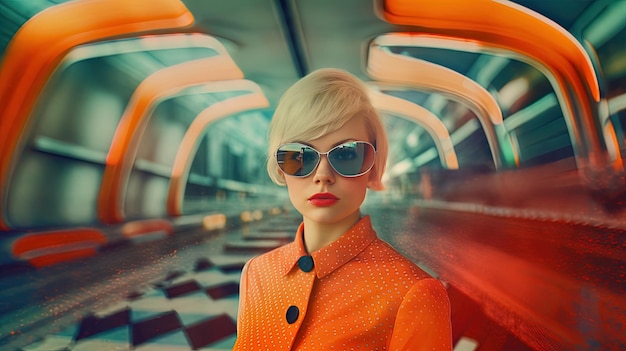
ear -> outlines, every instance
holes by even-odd
[[[377,166],[376,162],[375,162],[372,168],[369,172],[368,174],[368,178],[367,187],[371,189],[375,189],[379,186],[377,186],[378,182],[377,175]]]

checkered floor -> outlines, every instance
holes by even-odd
[[[131,291],[126,299],[104,310],[95,311],[67,329],[22,348],[23,351],[63,351],[148,350],[152,351],[223,350],[232,350],[236,336],[236,320],[238,304],[239,281],[242,267],[249,258],[261,252],[266,251],[292,240],[298,220],[294,218],[289,224],[292,231],[276,230],[276,224],[269,219],[264,228],[258,228],[241,235],[240,240],[231,240],[223,244],[222,254],[197,259],[193,266],[174,271],[161,280],[152,282],[145,291]],[[285,225],[284,217],[278,221]]]
[[[207,259],[199,261],[191,272],[175,272],[162,281],[152,284],[153,288],[147,291],[131,292],[126,300],[105,310],[96,312],[84,318],[77,324],[55,335],[49,336],[42,341],[23,348],[28,351],[75,350],[226,350],[231,349],[234,343],[236,328],[236,318],[240,272],[245,262],[217,266]]]

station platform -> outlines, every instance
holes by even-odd
[[[372,216],[372,222],[378,234],[421,267],[442,280],[448,288],[452,307],[455,351],[561,349],[583,350],[590,345],[613,347],[623,342],[616,319],[623,312],[625,285],[619,267],[625,261],[618,241],[624,230],[543,218],[528,219],[464,208],[445,209],[437,205],[423,206],[415,202],[366,201],[362,212]],[[96,256],[21,273],[0,276],[0,349],[9,351],[202,350],[230,350],[235,342],[240,271],[250,258],[293,240],[300,218],[295,210],[288,208],[283,212],[227,229],[208,232],[199,228],[135,245],[115,247]],[[617,306],[607,315],[607,304]]]
[[[262,252],[272,249],[292,240],[300,220],[295,211],[272,216],[265,220],[221,231],[209,233],[200,229],[149,242],[123,247],[117,247],[85,260],[62,263],[34,271],[2,277],[1,283],[3,300],[0,318],[3,337],[3,350],[218,350],[231,350],[235,339],[240,272],[246,261]]]

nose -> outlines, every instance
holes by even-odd
[[[333,184],[335,181],[335,172],[330,164],[326,155],[323,155],[320,160],[320,162],[317,168],[314,173],[314,179],[313,177],[315,183],[320,183]]]

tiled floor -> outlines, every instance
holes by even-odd
[[[212,246],[207,255],[196,256],[192,264],[177,267],[161,279],[151,282],[140,290],[129,291],[125,299],[105,308],[91,312],[66,329],[29,344],[19,349],[25,351],[63,351],[148,350],[152,351],[215,350],[231,350],[235,342],[240,272],[245,262],[253,256],[292,240],[299,219],[293,214],[282,214],[257,224],[238,229],[221,240],[213,240],[202,244]],[[195,251],[204,249],[196,246]],[[215,245],[222,245],[216,250]]]
[[[156,350],[160,349],[175,350],[224,350],[231,349],[235,338],[240,269],[244,263],[225,265],[216,265],[207,260],[202,260],[191,270],[155,283],[152,290],[131,292],[128,299],[106,309],[94,312],[66,330],[24,348],[29,351],[49,350]]]

